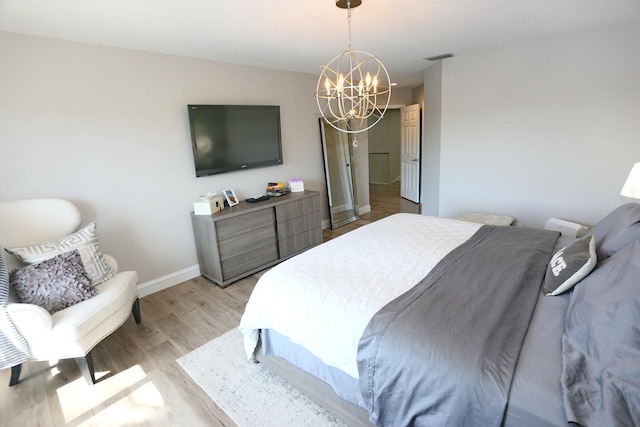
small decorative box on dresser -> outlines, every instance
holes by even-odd
[[[196,215],[192,212],[192,220],[201,275],[224,288],[233,282],[284,260],[322,242],[322,236],[320,206],[320,193],[315,191],[303,191],[255,203],[242,202],[237,205],[209,215]]]

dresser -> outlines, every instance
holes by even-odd
[[[290,194],[255,203],[242,202],[235,206],[226,208],[211,215],[195,215],[192,211],[192,222],[201,275],[224,288],[231,283],[284,260],[322,242],[322,234],[320,204],[320,193],[315,191],[303,191]]]

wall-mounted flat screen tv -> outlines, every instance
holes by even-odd
[[[280,116],[280,106],[228,105],[188,105],[188,111],[196,175],[198,177],[238,170],[283,164],[282,153]]]

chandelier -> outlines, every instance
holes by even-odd
[[[374,126],[383,116],[389,104],[391,92],[390,78],[386,69],[380,60],[367,52],[352,50],[351,39],[351,10],[361,4],[362,0],[337,0],[335,6],[347,10],[349,29],[349,40],[348,49],[331,60],[327,65],[322,67],[315,94],[319,110],[326,122],[339,131],[353,134],[365,131]],[[369,120],[370,116],[376,120]]]

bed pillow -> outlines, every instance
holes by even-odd
[[[565,330],[562,340],[562,371],[561,380],[565,410],[568,421],[590,426],[637,425],[640,412],[640,372],[638,368],[640,359],[640,341],[637,336],[640,323],[640,241],[636,241],[598,264],[594,271],[577,286],[571,294],[565,322]]]
[[[96,223],[92,222],[78,231],[55,242],[46,243],[32,246],[6,248],[7,251],[15,256],[22,262],[26,264],[34,264],[53,257],[57,255],[77,249],[82,260],[85,270],[91,279],[93,286],[101,283],[115,276],[115,272],[107,263],[99,248],[99,242],[96,227]]]
[[[595,247],[595,240],[592,235],[588,235],[575,241],[569,245],[559,250],[552,258],[548,266],[543,287],[546,295],[558,295],[570,289],[592,271],[596,265],[597,257]]]
[[[34,304],[43,307],[51,314],[93,297],[97,294],[97,289],[91,285],[91,280],[84,269],[78,249],[69,252],[57,255],[50,259],[15,270],[10,275],[10,283],[21,299],[22,303]]]
[[[636,203],[627,203],[614,210],[595,225],[589,232],[594,235],[596,242],[596,251],[599,260],[602,260],[614,254],[635,241],[640,240],[640,204]]]

